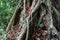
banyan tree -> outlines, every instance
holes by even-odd
[[[60,18],[59,20],[60,14],[59,15],[60,11],[59,13],[60,9],[58,8],[60,8],[59,3],[60,0],[19,0],[18,4],[11,19],[6,29],[6,31],[8,34],[8,40],[59,40],[59,36],[60,26],[59,28],[60,24],[59,26],[60,21],[59,23]]]

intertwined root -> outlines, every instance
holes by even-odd
[[[42,22],[42,19],[45,26],[47,28],[48,31],[48,34],[50,34],[50,32],[49,32],[51,28],[54,30],[52,30],[54,34],[54,33],[56,34],[59,35],[57,34],[58,33],[55,27],[54,27],[54,25],[53,25],[53,19],[52,19],[52,10],[51,9],[52,8],[51,0],[47,0],[46,2],[45,0],[34,0],[31,2],[32,4],[30,5],[30,2],[28,2],[26,3],[26,0],[23,1],[23,6],[24,6],[23,10],[20,12],[21,14],[20,14],[20,18],[18,18],[19,21],[18,22],[16,22],[16,25],[13,26],[13,24],[12,25],[11,24],[13,22],[14,23],[15,21],[13,20],[15,18],[15,15],[17,17],[17,15],[15,13],[12,18],[8,26],[7,31],[10,26],[13,26],[13,30],[11,34],[15,38],[15,40],[22,40],[23,36],[26,33],[26,37],[25,40],[28,40],[29,37],[29,31],[30,29],[29,29],[30,25],[29,24],[30,24],[30,22],[32,22],[33,18],[32,16],[33,16],[34,13],[37,14],[38,12],[37,10],[39,10],[39,19],[37,18],[38,19],[38,23],[36,25],[37,25]],[[20,5],[19,3],[18,5]],[[43,7],[43,6],[45,6]],[[26,8],[26,7],[28,7]],[[36,17],[36,16],[34,15]],[[27,6],[26,5],[27,5]],[[18,8],[17,9],[18,9]],[[27,9],[28,8],[28,9]],[[40,12],[41,11],[41,12]],[[18,12],[17,12],[18,13]],[[35,12],[36,12],[36,13]],[[34,25],[35,25],[35,24]],[[12,39],[13,40],[13,39]]]

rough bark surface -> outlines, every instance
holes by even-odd
[[[11,20],[10,20],[10,23],[8,24],[8,26],[6,30],[8,32],[11,26],[13,30],[12,30],[12,32],[7,35],[11,35],[11,36],[9,36],[9,38],[10,40],[46,40],[46,37],[48,35],[48,37],[50,37],[50,33],[52,29],[52,34],[51,35],[57,35],[58,36],[58,32],[57,29],[55,28],[55,25],[53,23],[55,23],[53,22],[53,17],[52,18],[53,10],[56,11],[56,14],[60,13],[57,11],[57,9],[56,10],[54,6],[56,5],[54,3],[56,3],[56,0],[52,1],[51,0],[33,0],[31,2],[28,2],[26,3],[26,0],[23,0],[23,5],[24,5],[24,7],[23,10],[20,9],[20,10],[18,10],[19,8],[16,8],[16,10]],[[44,27],[43,28],[39,28],[38,24],[43,23],[44,24]],[[34,32],[30,34],[30,32]],[[17,4],[20,5],[20,4]],[[25,36],[25,37],[22,36]],[[26,8],[26,7],[28,7]],[[52,10],[52,9],[54,9]],[[21,1],[21,0],[20,0]],[[55,1],[55,2],[54,2]],[[20,2],[19,2],[20,3]],[[53,5],[52,4],[53,4]],[[27,6],[26,6],[27,5]],[[53,6],[54,5],[54,6]],[[17,10],[18,10],[18,11]],[[37,30],[36,30],[37,29]],[[30,38],[31,37],[31,38]],[[24,38],[24,39],[23,39]]]

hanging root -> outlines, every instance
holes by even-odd
[[[28,38],[27,39],[28,36],[29,28],[28,24],[27,26],[23,26],[25,25],[23,24],[21,31],[19,35],[18,40],[22,40],[20,39],[22,38],[24,33],[25,33],[27,27],[28,32],[27,30],[26,39],[27,40]],[[38,0],[36,4],[37,5],[33,4],[31,5],[35,5],[34,7],[32,6],[30,7],[34,9],[31,9],[30,13],[29,11],[29,17],[28,15],[25,19],[26,21],[29,20],[29,19],[33,12],[34,13],[38,7],[40,3],[39,4],[40,0]],[[28,23],[28,22],[27,21],[27,23]]]
[[[35,11],[41,6],[40,4],[44,3],[44,4],[47,4],[45,6],[47,6],[47,8],[44,9],[43,6],[41,7],[42,8],[42,12],[40,13],[40,17],[38,22],[38,24],[41,22],[41,20],[43,20],[43,22],[46,27],[48,31],[48,34],[50,34],[50,29],[52,28],[53,30],[52,30],[53,31],[53,34],[57,34],[58,35],[58,33],[55,27],[54,27],[54,25],[53,25],[53,19],[52,19],[52,10],[51,10],[52,5],[51,5],[51,1],[50,0],[47,0],[45,1],[45,0],[33,0],[32,4],[28,12],[26,12],[27,10],[26,10],[26,0],[24,0],[24,9],[21,11],[21,16],[19,21],[19,28],[21,28],[21,30],[20,29],[17,36],[17,39],[16,40],[22,40],[24,34],[25,34],[25,32],[26,32],[26,37],[25,40],[28,40],[28,37],[29,37],[29,24],[32,21],[33,18],[32,18],[32,14],[34,14]],[[11,20],[10,20],[10,23],[9,23],[7,28],[6,31],[8,31],[9,28],[10,26],[10,25],[13,26],[13,23],[12,22],[14,22],[14,20],[13,20],[16,14],[16,11],[19,9],[17,6],[16,10]],[[53,8],[56,11],[56,13],[58,13],[54,7]],[[31,20],[29,18],[31,17],[32,18]],[[19,3],[18,5],[20,5]],[[37,14],[36,12],[35,14]],[[27,31],[26,31],[27,28]],[[41,11],[39,10],[39,11]],[[27,22],[25,23],[25,22]],[[45,2],[46,2],[46,3]],[[28,5],[29,6],[29,5]],[[27,15],[28,14],[28,15]],[[34,15],[35,16],[35,15]],[[12,24],[12,25],[11,24]],[[21,27],[22,27],[22,28]]]

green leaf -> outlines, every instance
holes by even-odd
[[[44,28],[44,24],[42,23],[37,25],[42,28],[43,26]]]
[[[0,1],[0,7],[4,7],[5,3],[2,1]]]
[[[3,36],[3,40],[7,40],[7,34],[4,33]]]
[[[24,19],[23,24],[27,25],[27,21],[25,20]]]
[[[47,40],[49,40],[48,36],[46,39]]]
[[[4,30],[2,29],[0,29],[0,34],[3,34]]]

